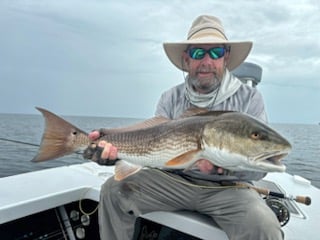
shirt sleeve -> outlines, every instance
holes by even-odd
[[[159,101],[158,102],[155,113],[155,116],[162,116],[171,119],[170,112],[168,108],[170,108],[170,101],[168,101],[169,97],[169,96],[168,92],[164,92],[161,96]]]
[[[257,89],[253,89],[252,95],[250,100],[250,104],[248,106],[247,112],[248,114],[257,118],[267,123],[268,121],[263,98],[261,94]]]
[[[175,119],[181,115],[189,106],[189,104],[185,101],[184,92],[184,85],[180,84],[166,91],[162,94],[156,108],[155,116],[162,116],[171,119]]]

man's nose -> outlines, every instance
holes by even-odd
[[[212,64],[213,61],[214,63],[214,58],[213,60],[207,52],[202,60],[201,58],[201,64]]]

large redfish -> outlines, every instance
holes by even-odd
[[[138,171],[143,167],[148,167],[166,169],[190,169],[198,159],[207,159],[217,166],[233,171],[247,170],[269,172],[285,172],[285,167],[281,162],[282,158],[286,156],[291,149],[290,143],[278,133],[264,123],[246,114],[237,112],[217,112],[211,111],[207,112],[196,110],[188,110],[184,116],[176,120],[171,120],[164,118],[156,117],[130,127],[117,129],[104,129],[105,135],[98,140],[104,139],[117,147],[119,160],[116,164],[115,171],[115,179],[120,180]],[[88,138],[88,134],[56,115],[44,109],[37,108],[43,115],[45,119],[45,129],[38,154],[33,160],[37,162],[57,158],[75,152],[82,151],[95,144]]]

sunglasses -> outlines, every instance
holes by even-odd
[[[226,52],[226,49],[223,47],[215,47],[205,50],[207,49],[200,48],[194,47],[196,48],[192,48],[188,49],[188,53],[191,58],[196,60],[200,60],[204,58],[206,54],[207,52],[211,58],[214,59],[218,59],[224,56]]]

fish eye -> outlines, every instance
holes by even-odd
[[[261,139],[262,135],[258,132],[252,132],[250,137],[252,138],[250,139],[257,140]]]

